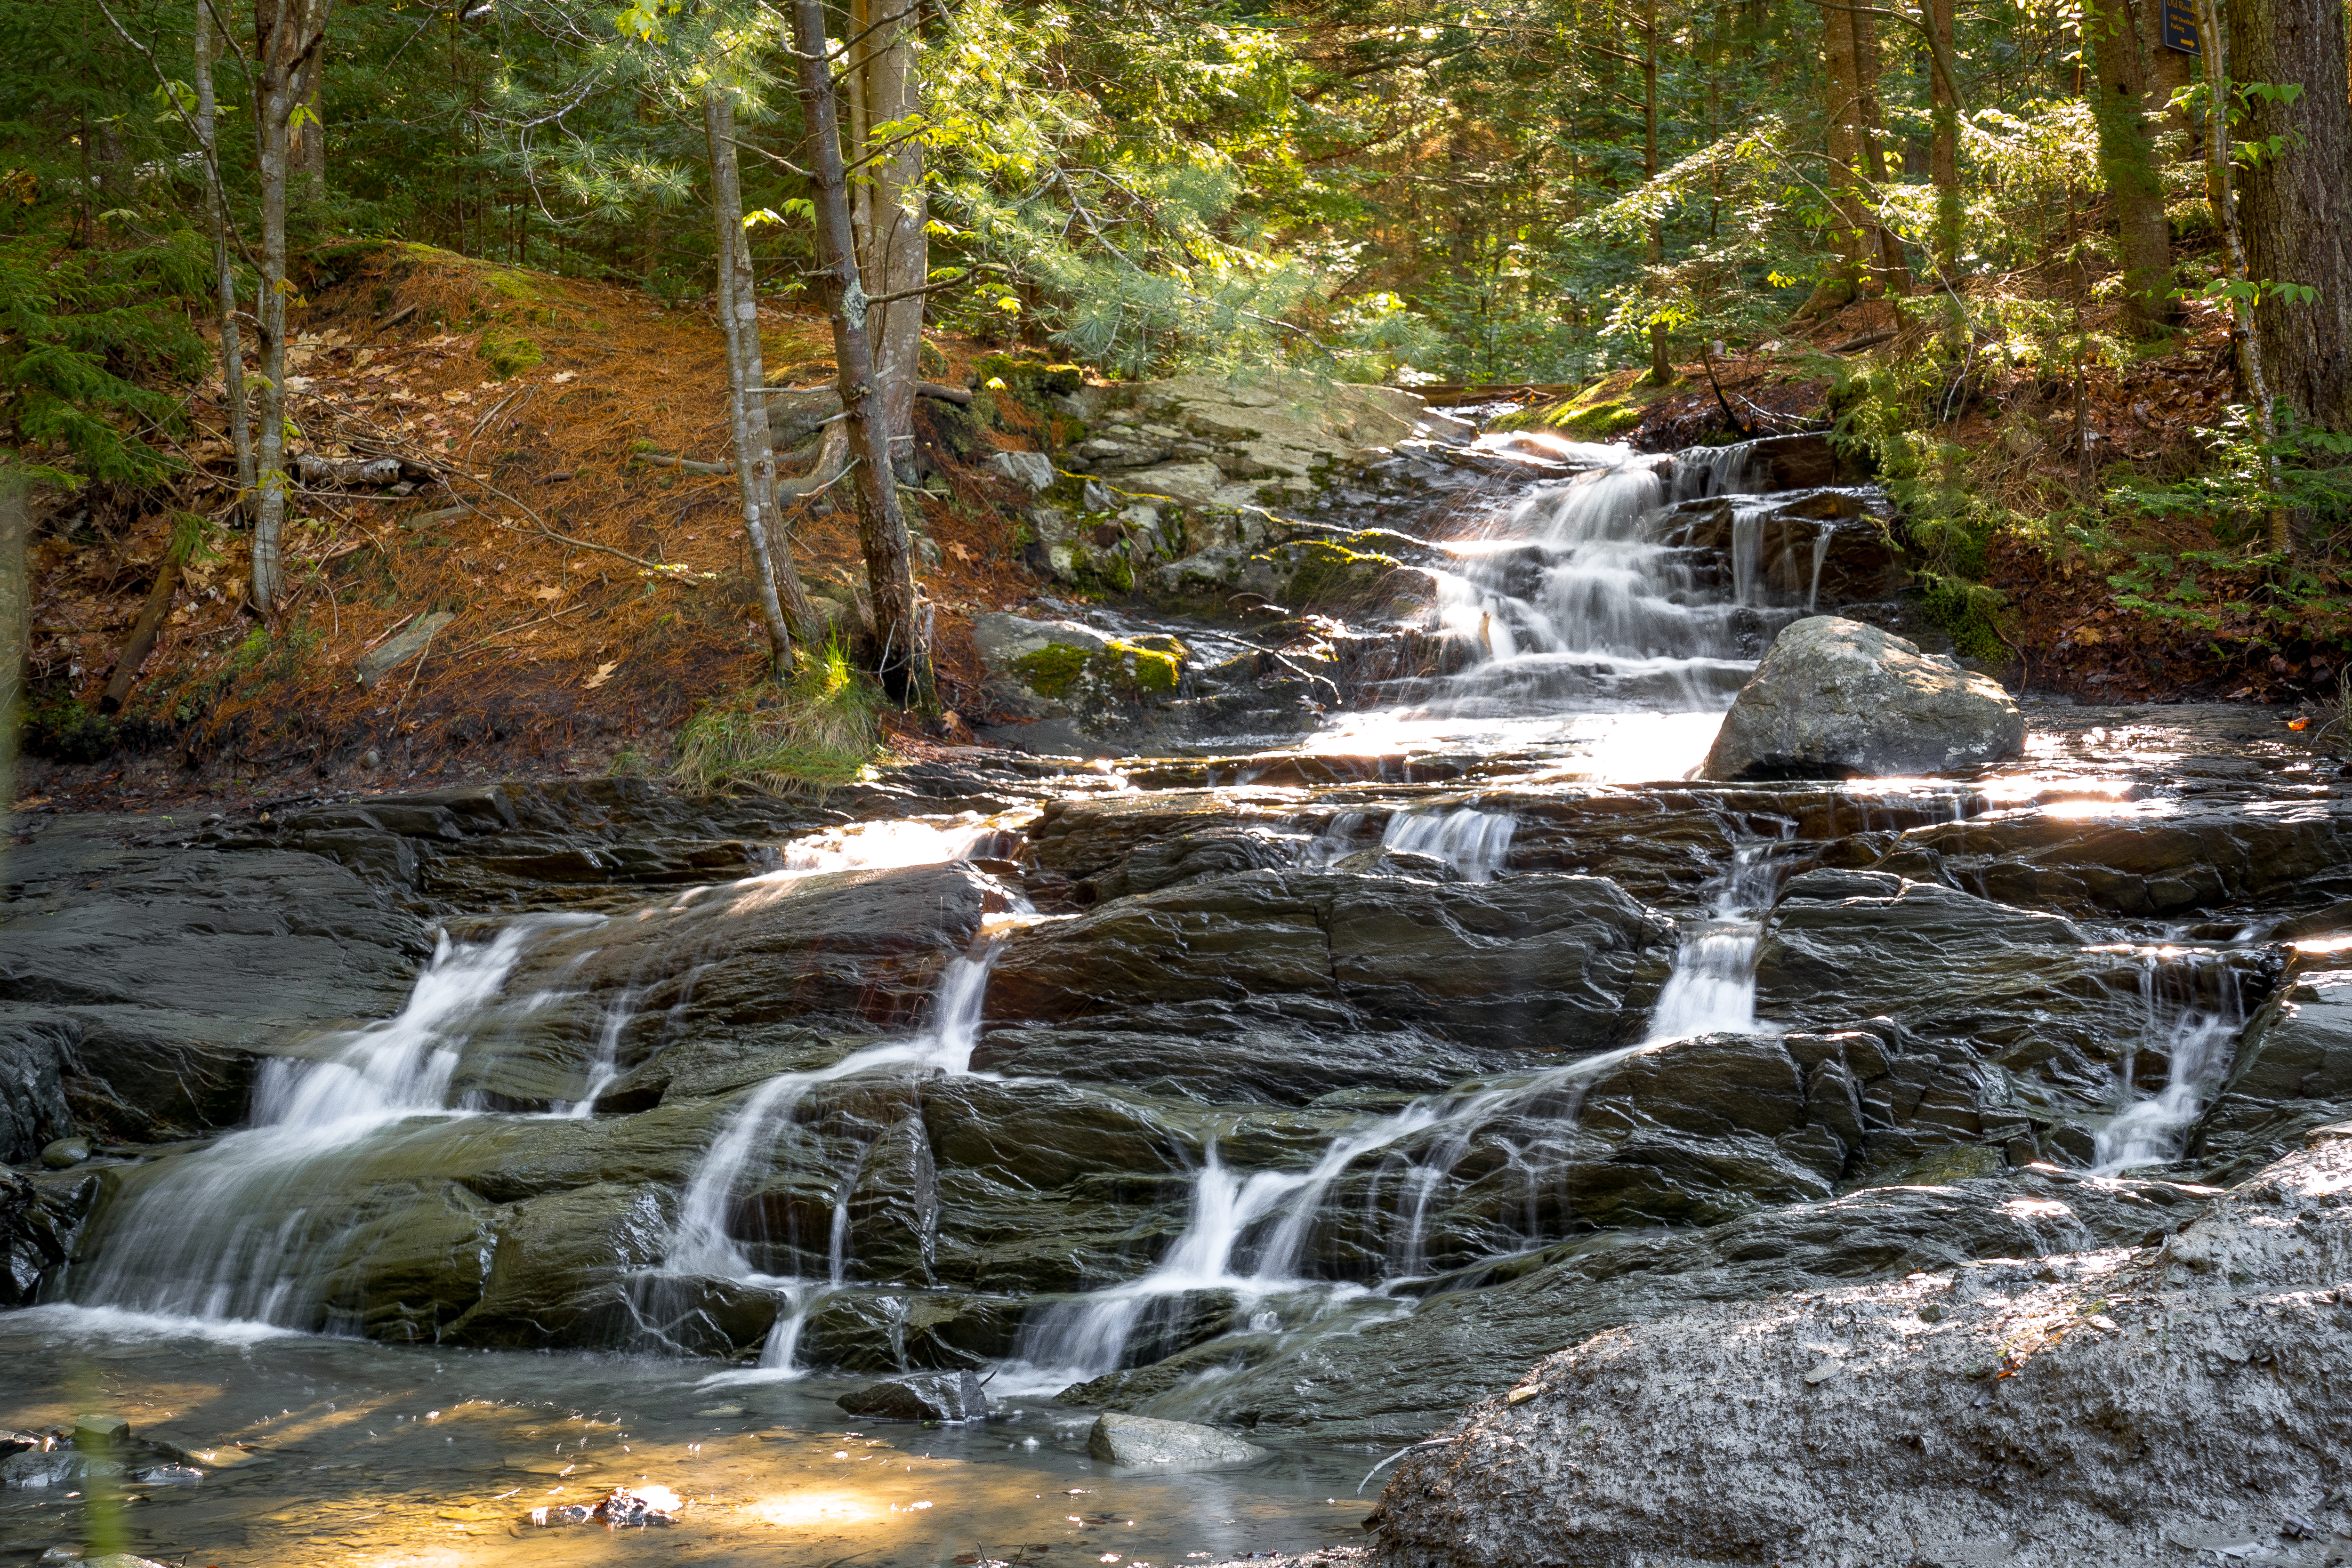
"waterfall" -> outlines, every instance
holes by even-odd
[[[713,1278],[739,1281],[774,1290],[786,1303],[763,1353],[762,1365],[791,1374],[794,1346],[807,1310],[824,1292],[845,1284],[849,1262],[846,1203],[856,1167],[829,1172],[835,1188],[827,1237],[827,1274],[822,1281],[758,1271],[731,1225],[734,1205],[748,1180],[772,1169],[777,1145],[789,1135],[797,1106],[817,1086],[879,1069],[895,1069],[906,1077],[967,1073],[982,1020],[987,979],[997,952],[993,945],[981,954],[955,958],[945,967],[936,988],[929,1028],[914,1036],[866,1048],[822,1069],[780,1074],[761,1083],[730,1116],[690,1171],[661,1264],[640,1278],[640,1304],[655,1320],[663,1317],[667,1287],[681,1279]]]
[[[345,1240],[346,1214],[312,1212],[303,1200],[321,1168],[392,1152],[404,1135],[403,1123],[471,1114],[446,1107],[465,1029],[494,1003],[525,949],[551,930],[577,926],[583,917],[541,916],[513,922],[487,942],[457,945],[444,936],[399,1015],[331,1039],[312,1059],[278,1058],[264,1062],[257,1077],[250,1127],[169,1166],[153,1181],[131,1183],[97,1260],[68,1275],[65,1296],[77,1302],[215,1320],[237,1319],[309,1329],[317,1319],[322,1260]]]
[[[1233,1295],[1236,1320],[1248,1321],[1257,1301],[1280,1293],[1315,1290],[1328,1298],[1386,1293],[1421,1272],[1425,1254],[1424,1229],[1432,1197],[1469,1153],[1479,1133],[1504,1114],[1561,1099],[1554,1124],[1571,1128],[1577,1103],[1591,1082],[1651,1044],[1612,1050],[1508,1082],[1471,1087],[1415,1100],[1398,1112],[1336,1135],[1311,1168],[1237,1176],[1223,1166],[1213,1145],[1197,1175],[1186,1227],[1155,1265],[1138,1278],[1052,1307],[1024,1323],[1013,1359],[1026,1369],[1021,1382],[1043,1385],[1113,1372],[1130,1361],[1154,1315],[1188,1296],[1220,1291]],[[1314,1278],[1306,1271],[1307,1256],[1332,1188],[1346,1172],[1373,1155],[1382,1155],[1402,1166],[1386,1276],[1371,1286]]]
[[[1426,854],[1446,861],[1469,883],[1489,882],[1504,862],[1517,823],[1509,814],[1465,808],[1447,811],[1398,812],[1391,817],[1382,838],[1383,848]]]
[[[2210,955],[2152,951],[2141,955],[2140,990],[2145,1024],[2142,1040],[2161,1040],[2168,1054],[2168,1083],[2153,1096],[2137,1098],[2133,1082],[2137,1044],[2126,1049],[2118,1071],[2116,1115],[2095,1134],[2094,1175],[2111,1175],[2137,1167],[2163,1165],[2180,1157],[2184,1139],[2231,1063],[2234,1044],[2246,1021],[2238,973],[2225,964],[2200,964]],[[2179,969],[2185,957],[2193,986],[2197,969],[2210,967],[2217,976],[2221,993],[2217,1001],[2170,1000],[2162,992],[2167,969]]]
[[[1749,1032],[1755,1029],[1755,956],[1764,918],[1778,885],[1778,871],[1769,858],[1770,841],[1738,844],[1713,898],[1708,917],[1683,936],[1671,970],[1654,1009],[1647,1040],[1661,1042],[1719,1032]]]

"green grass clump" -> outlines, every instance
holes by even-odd
[[[887,700],[870,680],[851,667],[845,649],[837,642],[815,652],[786,683],[762,685],[702,707],[680,732],[671,779],[686,789],[701,793],[740,791],[774,795],[819,795],[855,779],[879,747],[879,719]]]

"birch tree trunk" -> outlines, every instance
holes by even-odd
[[[921,142],[905,136],[906,122],[921,109],[915,0],[853,0],[852,36],[872,30],[852,51],[847,80],[856,101],[852,144],[864,162],[852,190],[860,276],[877,296],[903,296],[872,306],[869,321],[879,419],[887,431],[894,474],[906,482],[913,479],[913,415],[926,298],[918,292],[928,277],[928,216]]]
[[[783,535],[776,500],[776,465],[764,388],[763,351],[758,328],[755,277],[745,236],[731,94],[715,85],[705,95],[705,125],[712,172],[719,312],[728,359],[730,421],[745,528],[773,661],[780,671],[792,665],[794,632],[809,636],[815,620],[789,553],[783,552],[780,569],[768,524],[775,522],[774,538]]]
[[[252,533],[251,595],[257,612],[272,615],[284,588],[280,552],[288,495],[285,448],[286,314],[291,286],[287,277],[287,202],[291,125],[303,77],[324,43],[325,0],[257,0],[256,97],[262,233],[258,344],[261,358],[260,430],[256,456],[257,495]]]
[[[2337,5],[2315,0],[2230,0],[2226,15],[2229,78],[2240,83],[2297,84],[2304,90],[2292,105],[2254,97],[2233,137],[2243,142],[2285,137],[2284,149],[2234,172],[2240,191],[2236,213],[2244,235],[2248,276],[2261,283],[2297,283],[2318,290],[2317,301],[2301,305],[2267,294],[2253,312],[2255,330],[2272,393],[2285,400],[2305,421],[2339,432],[2352,432],[2352,193],[2344,182],[2352,163],[2352,110],[2348,110],[2345,16]]]
[[[866,560],[877,635],[881,643],[877,674],[895,697],[927,706],[935,699],[927,628],[920,622],[911,569],[908,537],[889,462],[888,434],[880,413],[866,296],[859,272],[827,48],[823,0],[791,0],[794,50],[807,140],[805,152],[815,203],[818,264],[811,281],[832,319],[841,393],[859,507],[861,545]]]
[[[2105,0],[2095,9],[2086,7],[2084,21],[2097,74],[2088,94],[2097,130],[2102,178],[2116,212],[2124,278],[2124,306],[2126,328],[2139,336],[2160,329],[2174,319],[2168,230],[2162,182],[2157,171],[2145,117],[2149,73],[2137,14],[2149,0]]]
[[[237,298],[230,247],[227,205],[218,161],[216,101],[212,69],[212,36],[221,25],[211,0],[198,0],[193,52],[196,98],[196,125],[205,168],[209,232],[213,251],[224,387],[225,420],[232,444],[237,475],[236,513],[248,515],[253,507],[256,478],[255,459],[244,376]]]

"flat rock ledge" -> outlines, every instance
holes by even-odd
[[[1788,1568],[1916,1568],[1917,1564],[2127,1567],[2213,1562],[2323,1564],[2352,1557],[2352,1124],[2336,1123],[2225,1195],[2204,1216],[2158,1246],[1985,1263],[1889,1282],[1701,1308],[1604,1333],[1538,1364],[1516,1385],[1402,1460],[1371,1520],[1378,1568],[1777,1563]]]
[[[1859,622],[1825,614],[1799,620],[1783,629],[1734,702],[1700,771],[1706,779],[1739,780],[1934,775],[2020,755],[2025,728],[2016,704],[1995,680],[1964,669],[1948,656],[1923,653],[1914,643]]]

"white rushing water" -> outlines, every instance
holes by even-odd
[[[662,1263],[636,1281],[639,1309],[655,1323],[679,1302],[694,1299],[696,1281],[716,1278],[738,1282],[777,1295],[782,1306],[759,1361],[763,1375],[797,1377],[797,1343],[810,1310],[846,1282],[850,1259],[847,1207],[856,1163],[821,1173],[834,1186],[824,1272],[821,1277],[769,1274],[758,1270],[737,1230],[735,1207],[747,1186],[775,1167],[781,1145],[789,1160],[798,1105],[818,1086],[865,1073],[952,1077],[967,1074],[981,1025],[988,975],[997,953],[993,946],[978,955],[955,958],[945,967],[936,990],[929,1026],[919,1034],[860,1050],[824,1068],[777,1075],[760,1085],[729,1118],[690,1172]]]
[[[341,1241],[345,1215],[317,1215],[301,1201],[320,1168],[390,1152],[405,1123],[461,1115],[446,1105],[464,1030],[498,998],[516,964],[534,939],[593,920],[542,915],[515,922],[484,943],[455,944],[444,938],[401,1012],[392,1019],[330,1040],[310,1059],[278,1058],[264,1063],[257,1077],[250,1126],[174,1165],[139,1190],[132,1208],[110,1228],[103,1254],[67,1280],[70,1300],[142,1312],[308,1326],[315,1307],[318,1260]]]
[[[2119,1066],[2116,1092],[2120,1109],[2112,1120],[2095,1134],[2094,1175],[2111,1175],[2138,1167],[2162,1165],[2180,1157],[2186,1137],[2227,1070],[2245,1020],[2237,972],[2224,964],[2213,964],[2221,995],[2219,1003],[2183,1003],[2166,998],[2163,984],[2167,968],[2212,964],[2213,955],[2147,952],[2140,956],[2140,995],[2145,1024],[2141,1040],[2161,1043],[2167,1056],[2167,1083],[2153,1096],[2141,1097],[2134,1085],[2137,1049],[2127,1049]]]

